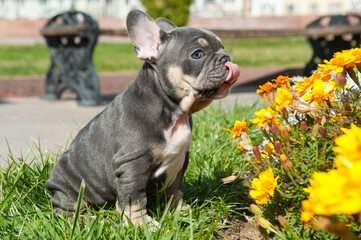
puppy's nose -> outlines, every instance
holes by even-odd
[[[229,56],[228,55],[224,55],[222,58],[222,63],[224,64],[228,62],[231,62],[231,60]]]

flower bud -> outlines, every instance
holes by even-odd
[[[349,76],[349,78],[350,76],[352,80],[356,83],[358,82],[358,77],[355,72],[353,68],[354,67],[348,67],[346,70]]]
[[[261,153],[258,147],[256,146],[254,146],[252,150],[257,160],[261,161],[262,157],[261,158]]]
[[[260,216],[257,216],[255,219],[258,224],[265,229],[270,230],[272,230],[271,224],[264,218]]]
[[[240,175],[235,176],[233,175],[222,179],[222,181],[225,185],[226,184],[230,183],[238,179],[239,177],[240,179]]]
[[[281,146],[279,142],[275,142],[274,144],[274,148],[276,152],[280,153],[281,151]]]
[[[345,85],[346,85],[347,81],[343,74],[340,72],[336,74],[336,84],[342,87]]]
[[[357,63],[356,66],[356,67],[360,73],[361,71],[361,63]]]
[[[276,97],[274,91],[269,92],[267,95],[266,93],[266,98],[268,101],[272,109],[273,107],[273,109],[277,106],[277,102],[276,104],[275,100]]]
[[[286,107],[283,107],[281,111],[281,114],[282,118],[286,120],[287,118],[288,120],[288,111]]]
[[[320,133],[322,137],[326,138],[327,136],[327,128],[325,127],[321,127]]]
[[[277,135],[279,132],[279,126],[278,128],[277,124],[273,124],[271,128],[271,132],[275,135]]]
[[[289,142],[290,139],[289,138],[288,130],[286,128],[282,127],[280,130],[280,134],[281,138],[284,142]]]
[[[289,161],[286,155],[282,154],[280,156],[280,161],[282,166],[287,173],[290,169],[291,169],[293,165],[291,161]]]
[[[322,117],[318,116],[315,118],[315,119],[317,123],[321,122],[322,121]]]
[[[321,126],[325,126],[323,125],[325,124],[327,120],[325,116],[322,116],[321,119]]]
[[[312,134],[315,138],[318,134],[319,128],[319,124],[317,124],[319,123],[315,124],[313,130],[312,129]]]
[[[300,130],[303,134],[307,133],[308,127],[306,122],[302,121],[300,124]]]
[[[262,214],[262,210],[256,205],[255,204],[252,204],[251,203],[250,208],[254,215],[258,216]]]
[[[286,229],[288,229],[290,226],[290,224],[284,216],[280,215],[278,215],[278,220],[281,226],[285,228]]]

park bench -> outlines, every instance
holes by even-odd
[[[45,37],[51,56],[51,65],[47,73],[46,78],[45,94],[43,98],[48,100],[59,99],[62,93],[66,88],[76,92],[78,96],[80,105],[94,106],[101,104],[99,81],[93,66],[92,59],[93,52],[99,33],[98,24],[91,16],[79,11],[69,11],[57,15],[50,19],[46,25],[40,32]]]

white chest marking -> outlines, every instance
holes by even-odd
[[[192,138],[192,134],[187,115],[183,115],[178,119],[176,120],[174,125],[169,129],[167,129],[164,133],[166,141],[165,145],[161,148],[159,153],[157,154],[156,161],[160,163],[160,166],[154,174],[155,178],[159,176],[165,172],[167,175],[164,186],[166,187],[173,183],[178,173],[183,166],[186,154],[189,150]]]

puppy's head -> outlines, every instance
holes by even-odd
[[[127,19],[127,25],[128,33],[133,44],[138,58],[147,62],[153,67],[156,72],[161,85],[169,97],[184,107],[183,111],[193,112],[197,111],[206,106],[214,99],[219,99],[227,96],[233,83],[237,80],[240,72],[238,66],[230,61],[230,57],[224,50],[220,39],[213,33],[209,31],[195,28],[185,27],[177,27],[172,23],[166,19],[158,19],[154,22],[148,15],[138,10],[134,10],[129,13]]]

